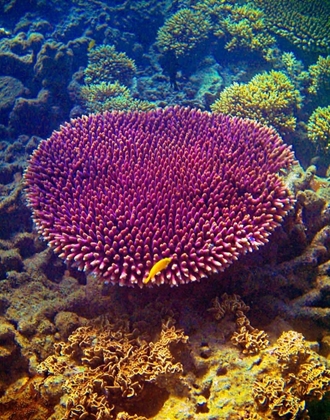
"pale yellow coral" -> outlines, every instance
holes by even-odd
[[[326,107],[320,107],[316,108],[310,117],[308,121],[307,129],[308,135],[309,140],[313,142],[318,150],[322,153],[329,154],[330,150],[330,106]]]
[[[187,55],[197,48],[200,44],[208,38],[211,27],[211,24],[207,17],[198,12],[185,8],[179,10],[169,18],[159,30],[157,36],[157,43],[160,49],[165,52],[172,51],[178,57]]]
[[[128,88],[117,81],[114,83],[108,83],[104,82],[86,85],[81,88],[80,95],[83,103],[87,110],[92,113],[95,112],[100,112],[116,110],[122,110],[147,111],[156,107],[154,103],[148,101],[144,101],[133,98]]]
[[[130,84],[132,79],[136,72],[136,66],[134,60],[130,59],[125,53],[116,51],[115,47],[111,45],[102,45],[91,49],[88,55],[88,65],[84,71],[86,84],[95,84],[103,82],[111,82],[118,81],[123,84],[128,85]]]
[[[318,94],[321,90],[330,90],[330,54],[326,57],[319,56],[317,62],[309,67],[308,71],[310,80],[310,85],[308,88],[308,92],[312,94]]]
[[[212,112],[220,112],[234,116],[243,117],[254,119],[263,124],[272,126],[278,130],[281,134],[285,134],[294,130],[296,126],[296,119],[293,114],[296,109],[300,107],[301,101],[301,97],[299,92],[287,76],[283,72],[275,71],[271,71],[256,75],[249,83],[245,84],[234,83],[225,89],[220,93],[220,98],[211,106]]]
[[[286,39],[297,47],[309,51],[326,52],[330,50],[329,21],[330,6],[329,2],[321,0],[276,0],[253,0],[253,3],[264,11],[266,16],[266,24],[269,29],[277,35]]]

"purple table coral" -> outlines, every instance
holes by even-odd
[[[255,121],[229,117],[186,108],[175,107],[145,112],[115,112],[81,117],[64,125],[47,140],[42,142],[31,158],[25,177],[28,199],[38,231],[61,258],[82,270],[96,274],[101,280],[121,285],[167,284],[176,285],[191,282],[224,270],[240,256],[263,245],[293,205],[293,198],[277,173],[282,169],[289,168],[294,161],[293,153],[273,129],[259,125]]]

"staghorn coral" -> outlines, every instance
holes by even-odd
[[[296,119],[293,112],[300,107],[301,97],[299,92],[287,76],[283,72],[273,71],[258,74],[252,78],[250,82],[245,84],[234,83],[222,91],[218,100],[214,102],[211,107],[212,111],[217,113],[221,112],[229,115],[254,119],[263,124],[270,125],[277,129],[282,134],[286,134],[293,131],[296,126]]]
[[[216,320],[220,320],[228,314],[234,314],[236,321],[236,330],[231,337],[231,341],[235,346],[239,346],[242,350],[243,354],[253,355],[258,353],[269,345],[268,337],[266,333],[251,326],[250,322],[244,313],[250,310],[249,306],[247,306],[237,294],[231,295],[224,293],[221,297],[221,302],[217,296],[212,302],[212,307],[207,310],[213,314],[213,315]]]
[[[84,70],[85,76],[85,84],[95,84],[103,82],[113,82],[117,81],[122,84],[129,86],[136,72],[136,67],[134,61],[128,57],[125,53],[120,53],[116,51],[114,46],[108,45],[101,45],[91,50],[88,55],[88,67]]]
[[[330,50],[329,22],[330,6],[328,2],[320,0],[308,1],[310,0],[280,0],[276,2],[272,0],[253,0],[254,4],[259,7],[265,12],[266,20],[266,24],[269,29],[278,36],[283,37],[299,49],[324,53]]]
[[[186,8],[182,8],[171,16],[158,31],[157,38],[157,43],[160,49],[165,52],[172,51],[177,58],[183,56],[185,56],[193,52],[208,38],[211,27],[210,21],[200,13]]]
[[[256,122],[177,107],[143,113],[109,113],[76,119],[63,127],[47,141],[42,142],[33,155],[25,177],[28,198],[38,230],[60,256],[81,269],[95,273],[101,280],[122,285],[143,285],[143,281],[158,261],[164,258],[171,258],[170,264],[148,282],[147,286],[165,284],[176,285],[198,280],[223,270],[241,255],[259,248],[292,207],[293,201],[289,192],[277,174],[279,170],[290,167],[293,161],[293,154],[272,129],[260,126]]]
[[[330,372],[325,362],[318,354],[313,351],[305,340],[302,334],[294,331],[283,332],[277,341],[271,353],[279,367],[279,372],[275,372],[271,375],[267,375],[263,377],[254,384],[253,395],[261,411],[269,410],[273,413],[281,417],[287,415],[292,419],[296,419],[298,415],[302,414],[305,408],[305,402],[314,399],[322,399],[326,392],[330,391]]]
[[[80,93],[81,98],[87,110],[92,113],[95,112],[101,112],[115,110],[130,110],[147,111],[155,108],[155,104],[148,101],[144,101],[133,98],[128,88],[117,81],[114,83],[108,83],[104,82],[82,86]]]
[[[154,342],[147,342],[139,339],[136,333],[128,331],[126,327],[118,327],[110,326],[103,328],[92,326],[80,327],[71,334],[67,342],[55,344],[56,355],[50,356],[38,366],[38,372],[46,374],[60,376],[63,385],[63,389],[68,395],[66,412],[64,419],[74,418],[119,419],[141,419],[138,415],[130,417],[124,412],[118,413],[117,404],[122,407],[135,397],[142,398],[145,384],[153,384],[162,387],[167,383],[162,378],[169,378],[182,372],[182,365],[174,360],[171,349],[174,344],[186,343],[188,337],[167,322],[163,324],[159,338]]]
[[[308,139],[315,145],[317,150],[320,152],[328,155],[330,151],[330,106],[326,107],[317,107],[313,112],[308,121],[307,127]]]

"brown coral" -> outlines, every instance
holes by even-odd
[[[271,354],[275,359],[280,368],[280,373],[275,372],[270,376],[268,375],[263,377],[254,384],[253,395],[261,411],[265,411],[268,409],[273,413],[281,417],[287,415],[292,419],[296,419],[302,413],[305,408],[305,402],[312,399],[322,399],[325,393],[330,390],[330,372],[325,363],[318,354],[313,351],[300,333],[293,331],[282,332],[281,336],[277,341],[275,346]]]
[[[39,367],[39,372],[54,375],[60,374],[64,383],[63,388],[68,395],[66,414],[64,418],[93,418],[106,420],[116,418],[116,404],[119,403],[121,407],[131,398],[141,396],[146,383],[155,383],[159,388],[163,386],[163,377],[168,378],[183,371],[181,363],[175,361],[171,351],[171,346],[176,343],[185,343],[187,338],[182,331],[164,323],[159,337],[155,342],[140,341],[135,332],[131,333],[125,327],[117,328],[113,327],[101,328],[93,326],[80,327],[68,338],[68,342],[55,345],[56,355],[48,357]],[[118,418],[125,418],[123,411]]]
[[[236,318],[236,330],[231,337],[231,341],[235,346],[239,346],[242,350],[243,354],[248,354],[250,355],[258,353],[269,345],[268,337],[265,332],[251,326],[250,322],[244,313],[250,309],[237,294],[229,295],[225,292],[221,298],[221,302],[217,296],[212,302],[213,306],[207,310],[212,312],[215,319],[220,321],[226,314],[234,314]]]

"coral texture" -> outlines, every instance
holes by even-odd
[[[114,46],[108,45],[101,45],[91,50],[88,55],[89,64],[85,70],[85,81],[87,84],[98,83],[101,81],[113,82],[117,80],[122,84],[129,85],[136,71],[135,61],[131,59],[124,53],[120,53],[116,51]]]
[[[87,85],[85,85],[81,88],[80,95],[88,111],[92,113],[95,112],[101,112],[115,110],[135,110],[146,111],[155,108],[155,104],[148,101],[144,101],[133,98],[129,90],[126,86],[119,84],[117,80],[115,83],[108,83],[104,82]]]
[[[280,0],[276,2],[272,0],[254,0],[252,1],[265,12],[266,18],[266,24],[271,31],[280,36],[288,40],[298,48],[309,51],[328,52],[330,43],[329,30],[329,20],[330,7],[328,1],[316,0],[312,1],[306,0]]]
[[[296,126],[296,119],[293,114],[296,108],[299,108],[301,100],[300,94],[288,77],[283,72],[275,71],[271,71],[256,75],[249,83],[245,84],[234,83],[222,91],[219,98],[211,107],[214,112],[222,112],[233,116],[246,117],[258,120],[262,124],[270,125],[277,129],[281,134],[285,134],[294,130]]]
[[[38,230],[61,257],[88,272],[93,272],[104,280],[122,285],[142,284],[152,267],[162,258],[171,258],[171,263],[147,284],[167,283],[175,285],[200,279],[223,270],[241,255],[254,250],[268,241],[268,237],[292,207],[293,199],[277,173],[293,163],[293,154],[274,131],[255,122],[183,108],[176,107],[142,113],[134,112],[114,112],[79,118],[68,123],[58,132],[54,132],[50,139],[42,142],[33,155],[25,176],[28,200]]]
[[[173,51],[176,56],[178,57],[186,55],[194,50],[204,41],[208,38],[211,27],[210,21],[201,14],[186,8],[180,10],[168,19],[158,32],[157,39],[158,46],[164,51]]]
[[[133,397],[141,398],[146,384],[156,384],[161,387],[168,383],[170,378],[182,373],[183,369],[181,362],[176,362],[171,352],[173,345],[186,342],[188,338],[184,335],[182,330],[178,330],[173,326],[163,324],[159,339],[154,342],[145,342],[124,328],[109,326],[104,328],[87,326],[79,328],[69,336],[67,344],[63,342],[55,345],[56,354],[50,356],[38,366],[39,372],[57,376],[68,396],[65,419],[78,418],[89,418],[104,419],[125,418],[123,412],[119,417],[112,413],[118,411],[116,405],[129,407]]]
[[[316,63],[309,66],[308,70],[310,82],[310,86],[308,88],[308,92],[312,94],[316,94],[323,93],[328,93],[330,89],[330,54],[326,57],[319,56]]]
[[[242,349],[243,354],[247,354],[250,355],[258,353],[269,345],[268,337],[266,332],[253,327],[245,314],[250,308],[242,300],[238,295],[229,295],[225,292],[221,297],[221,302],[217,296],[212,302],[213,306],[207,310],[212,312],[215,319],[220,320],[228,314],[234,314],[236,319],[236,329],[231,338],[231,342]]]
[[[289,331],[283,333],[276,343],[272,354],[277,360],[280,370],[279,374],[266,375],[254,384],[254,397],[261,411],[269,410],[280,417],[287,416],[292,419],[296,419],[298,415],[303,413],[306,401],[314,399],[322,399],[325,393],[330,390],[330,371],[325,363],[320,356],[311,349],[301,334],[294,331]]]
[[[310,117],[308,121],[307,130],[308,128],[308,137],[316,146],[317,150],[328,155],[330,150],[329,145],[330,147],[330,106],[326,107],[320,107],[316,108]]]

